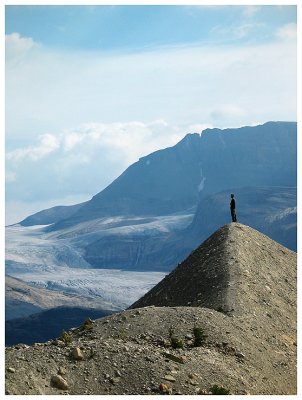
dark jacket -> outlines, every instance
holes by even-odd
[[[230,208],[231,210],[235,210],[235,200],[236,199],[232,198],[230,204]]]

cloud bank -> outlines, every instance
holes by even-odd
[[[71,199],[87,199],[108,185],[129,165],[150,152],[173,145],[189,132],[200,132],[207,127],[233,127],[265,122],[269,120],[296,120],[296,24],[287,24],[275,31],[275,41],[263,44],[250,44],[246,46],[197,44],[190,46],[164,46],[135,53],[125,53],[82,51],[66,51],[45,48],[30,38],[23,38],[17,32],[6,36],[6,202],[42,203],[61,200],[62,204]],[[254,27],[252,23],[234,28],[230,35],[245,35]],[[8,223],[16,221],[11,204]],[[250,16],[257,13],[258,9],[249,9]],[[217,28],[216,35],[221,34]]]

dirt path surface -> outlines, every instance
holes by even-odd
[[[279,245],[260,233],[244,225],[232,224],[223,227],[207,240],[167,277],[138,302],[130,309],[117,314],[94,321],[88,321],[80,327],[72,329],[64,338],[30,346],[21,345],[6,348],[6,394],[210,394],[218,390],[225,390],[232,394],[296,394],[296,254]],[[155,300],[161,303],[154,306]]]

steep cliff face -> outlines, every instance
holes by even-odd
[[[114,394],[214,394],[218,391],[233,394],[274,394],[293,395],[297,393],[296,356],[296,254],[283,247],[256,231],[241,224],[231,224],[223,227],[209,238],[166,278],[128,310],[95,321],[87,320],[78,328],[73,328],[60,338],[31,346],[18,345],[6,349],[6,394],[91,394],[95,395]]]

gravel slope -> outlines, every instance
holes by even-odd
[[[57,340],[31,346],[22,345],[6,348],[6,394],[153,394],[167,393],[178,394],[204,394],[213,392],[213,386],[223,387],[232,394],[296,394],[296,254],[279,245],[253,229],[239,224],[225,225],[212,236],[172,273],[149,292],[162,289],[158,296],[163,303],[167,292],[169,301],[180,302],[177,306],[145,304],[155,298],[154,293],[141,299],[146,307],[130,309],[108,317],[89,322],[69,332],[70,344]],[[203,274],[210,279],[207,274],[216,280],[208,292],[211,296],[205,308],[206,298],[202,292],[195,290],[202,281]],[[194,327],[201,328],[206,336],[201,346],[194,345]],[[172,348],[175,338],[182,341],[182,348]],[[215,309],[222,306],[229,308],[220,312]],[[183,284],[177,287],[177,275]],[[219,269],[224,270],[219,281]],[[189,287],[192,293],[191,297],[186,293]],[[181,305],[182,296],[187,296]],[[194,293],[202,293],[197,298]],[[202,267],[206,261],[207,269]],[[218,300],[214,300],[216,291]]]

